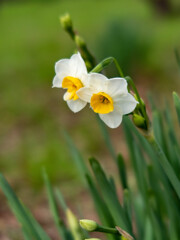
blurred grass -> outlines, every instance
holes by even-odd
[[[51,89],[51,84],[54,74],[54,63],[61,58],[69,57],[74,50],[74,45],[60,26],[58,17],[66,12],[71,14],[75,27],[85,39],[90,49],[99,61],[111,54],[119,59],[126,73],[130,73],[138,79],[143,77],[143,82],[147,79],[152,79],[148,86],[156,85],[160,82],[163,89],[165,85],[171,90],[177,83],[178,70],[173,51],[175,47],[179,48],[180,30],[180,16],[160,18],[145,2],[131,0],[113,1],[78,0],[74,1],[58,1],[8,2],[1,5],[0,16],[0,27],[1,31],[0,44],[0,83],[1,93],[0,97],[1,105],[0,111],[1,119],[0,130],[1,134],[0,169],[11,178],[24,183],[28,183],[37,189],[42,186],[41,168],[44,164],[52,181],[60,180],[66,182],[77,179],[77,174],[73,167],[69,153],[60,131],[65,126],[87,156],[96,154],[104,148],[100,135],[94,116],[87,109],[76,115],[71,112],[63,101],[62,96],[63,91],[58,89]],[[109,69],[112,76],[114,70]]]

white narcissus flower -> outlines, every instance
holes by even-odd
[[[81,53],[77,53],[77,54],[72,55],[70,59],[63,59],[56,62],[55,67],[55,72],[56,74],[53,80],[53,87],[67,89],[66,94],[65,92],[63,99],[68,102],[67,103],[70,109],[74,112],[78,112],[86,106],[87,102],[79,98],[77,94],[77,91],[83,87],[87,87],[87,71],[85,63],[80,54]]]
[[[128,94],[127,85],[127,81],[122,78],[117,78],[107,79],[104,75],[96,73],[88,74],[88,78],[89,86],[81,88],[77,93],[79,97],[85,101],[89,102],[91,107],[95,113],[98,113],[101,119],[111,128],[115,128],[119,126],[122,120],[122,116],[126,114],[131,113],[135,108],[138,102],[135,99],[129,92]]]

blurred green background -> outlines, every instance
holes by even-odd
[[[157,101],[161,98],[171,97],[171,93],[174,89],[179,90],[179,72],[174,52],[175,48],[180,50],[180,7],[179,0],[167,1],[167,5],[162,5],[164,1],[159,5],[152,1],[116,0],[79,0],[39,1],[2,1],[0,7],[0,93],[0,114],[1,118],[0,133],[0,171],[6,176],[16,189],[28,188],[32,191],[39,192],[43,184],[41,170],[42,166],[46,167],[52,182],[59,183],[70,194],[78,188],[80,180],[71,159],[67,146],[61,133],[62,128],[66,128],[87,160],[89,156],[95,155],[102,159],[109,159],[94,114],[87,108],[78,114],[73,114],[68,108],[62,98],[63,90],[51,88],[54,75],[54,63],[62,58],[69,58],[75,50],[75,45],[60,26],[59,17],[66,12],[70,13],[75,27],[80,35],[84,37],[90,50],[96,58],[97,62],[108,56],[113,56],[117,58],[124,72],[133,78],[145,98],[148,91],[152,92]],[[121,129],[109,131],[117,148],[123,151],[123,147],[120,146]],[[107,76],[113,76],[118,74],[113,66],[108,69]],[[73,181],[75,188],[71,188]]]

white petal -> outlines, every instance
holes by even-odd
[[[124,95],[120,95],[114,99],[113,98],[114,102],[114,108],[117,110],[122,112],[124,116],[124,114],[126,114],[131,113],[135,108],[138,102],[135,99],[130,93],[128,93]]]
[[[124,93],[128,93],[127,86],[127,81],[125,79],[121,78],[111,78],[113,79],[109,79],[108,82],[107,87],[108,85],[107,90],[107,94],[108,94],[112,97],[117,95],[120,94]]]
[[[67,101],[67,103],[69,107],[74,113],[78,112],[84,108],[86,105],[88,103],[80,99],[76,99],[78,100],[73,101],[75,100],[71,100]]]
[[[59,85],[59,81],[57,85],[54,85],[53,83],[53,87],[61,87],[62,82],[64,78],[65,77],[70,76],[78,78],[81,80],[81,79],[83,76],[83,74],[87,74],[87,71],[85,63],[80,54],[81,53],[78,53],[73,55],[72,56],[70,59],[63,59],[56,62],[55,67],[56,76],[59,78],[60,83]],[[84,78],[84,80],[85,82],[87,78]]]
[[[88,87],[89,85],[89,81],[88,74],[82,74],[80,79],[84,87]]]
[[[55,63],[55,70],[56,74],[63,72],[64,72],[68,73],[70,68],[69,61],[71,60],[67,59],[63,59],[59,60],[59,61]]]
[[[108,80],[104,75],[97,73],[90,73],[89,75],[88,73],[89,87],[93,89],[95,89],[93,90],[97,93],[98,92],[107,92],[107,84]]]
[[[56,75],[53,80],[53,86],[51,87],[55,87],[60,88],[62,87],[62,82],[60,78]]]
[[[74,74],[71,76],[81,79],[82,75],[83,74],[87,74],[87,69],[85,63],[80,54],[81,53],[79,53],[72,55],[72,56],[69,61],[70,68],[71,70],[71,74]]]
[[[87,102],[90,102],[91,98],[93,94],[93,89],[91,89],[87,87],[82,87],[84,88],[80,88],[76,93],[80,99],[81,99]]]
[[[56,87],[61,88],[62,86],[62,82],[64,78],[65,77],[70,75],[69,60],[70,59],[63,59],[61,60],[57,62],[56,61],[55,68],[56,76],[54,77],[53,82],[53,87]]]
[[[71,93],[67,91],[66,91],[63,97],[64,101],[70,100],[68,99],[71,97],[72,93]]]
[[[114,112],[111,112],[107,114],[99,114],[99,115],[103,122],[104,120],[105,124],[111,128],[116,128],[121,124],[122,120],[122,115],[121,113],[117,111],[112,111]]]

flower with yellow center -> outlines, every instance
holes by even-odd
[[[68,102],[67,103],[69,107],[73,112],[77,112],[84,108],[86,106],[87,102],[81,99],[77,94],[78,90],[82,88],[87,86],[87,71],[85,63],[80,54],[81,53],[79,53],[72,55],[71,59],[63,59],[59,61],[55,64],[55,72],[56,74],[53,80],[53,87],[67,89],[66,94],[65,92],[63,99]]]
[[[107,79],[104,75],[96,73],[88,74],[88,82],[89,82],[88,86],[80,89],[77,93],[78,96],[85,101],[89,102],[91,107],[95,113],[98,113],[100,117],[109,127],[114,128],[118,127],[122,120],[123,115],[131,113],[135,108],[138,102],[135,99],[129,92],[128,94],[127,85],[127,81],[122,78],[117,78]]]

